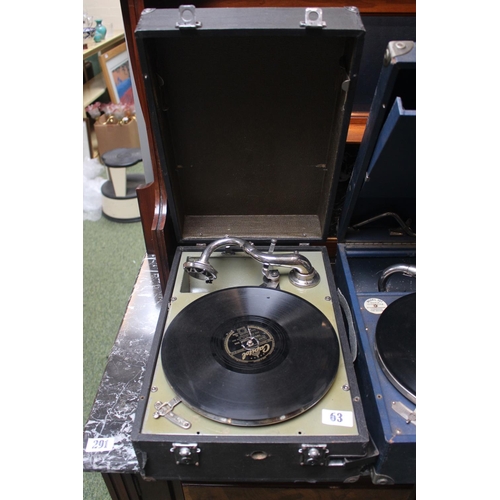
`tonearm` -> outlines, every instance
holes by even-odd
[[[273,253],[276,240],[272,241],[270,251],[266,252],[258,250],[253,244],[243,239],[234,237],[226,237],[214,241],[207,246],[198,260],[194,261],[188,261],[183,264],[184,270],[196,279],[205,279],[208,284],[217,278],[217,270],[210,264],[209,259],[212,253],[220,247],[227,247],[236,246],[242,249],[244,252],[257,261],[263,264],[263,272],[265,279],[269,280],[276,283],[279,278],[279,274],[274,270],[269,270],[269,266],[278,266],[292,268],[289,274],[289,280],[295,286],[304,288],[316,286],[320,280],[320,276],[307,258],[298,253],[275,254]]]

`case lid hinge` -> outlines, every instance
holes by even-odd
[[[305,8],[305,20],[299,23],[301,27],[312,28],[322,28],[326,27],[326,23],[323,20],[323,13],[321,8]]]
[[[201,27],[202,23],[196,20],[196,14],[195,10],[196,10],[194,5],[179,5],[179,21],[176,23],[176,27],[180,29],[195,29]]]
[[[415,46],[415,42],[403,40],[404,41],[392,41],[388,43],[384,57],[384,66],[388,66],[394,58],[399,57],[397,56],[402,56],[410,52]]]

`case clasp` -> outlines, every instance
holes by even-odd
[[[173,408],[182,401],[179,397],[174,397],[173,399],[167,402],[163,402],[159,401],[155,403],[154,407],[156,411],[153,415],[153,418],[157,419],[161,417],[165,418],[174,424],[182,428],[187,429],[191,428],[191,423],[173,412]]]
[[[172,443],[172,447],[169,451],[174,454],[176,463],[178,465],[192,465],[199,466],[199,456],[201,452],[200,448],[198,447],[197,443]]]
[[[301,448],[298,450],[301,455],[301,465],[314,466],[321,465],[325,465],[327,457],[329,451],[326,444],[319,444],[313,445],[303,444]]]
[[[176,27],[180,29],[194,29],[198,28],[202,26],[201,22],[196,21],[196,14],[195,10],[196,10],[194,5],[181,5],[179,8],[179,20],[176,24]]]
[[[404,418],[407,424],[412,424],[416,426],[416,409],[412,411],[408,408],[402,403],[398,401],[392,403],[392,407],[395,412],[403,418]]]
[[[301,27],[312,28],[322,28],[326,27],[326,23],[322,19],[323,13],[321,8],[305,8],[305,20],[299,23]]]

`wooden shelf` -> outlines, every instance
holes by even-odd
[[[85,40],[83,44],[88,47],[83,49],[83,58],[84,60],[98,53],[109,49],[123,41],[125,37],[124,32],[120,31],[122,32],[118,32],[111,37],[107,38],[103,41],[98,43],[94,42],[92,38]]]
[[[107,89],[107,88],[103,73],[99,73],[93,78],[89,81],[83,85],[83,105],[84,109],[90,104],[99,98]]]

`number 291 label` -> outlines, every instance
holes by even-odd
[[[353,411],[345,411],[322,409],[322,423],[327,425],[349,427],[353,427]]]
[[[87,444],[85,451],[88,452],[97,452],[112,451],[114,443],[114,438],[89,438]]]

